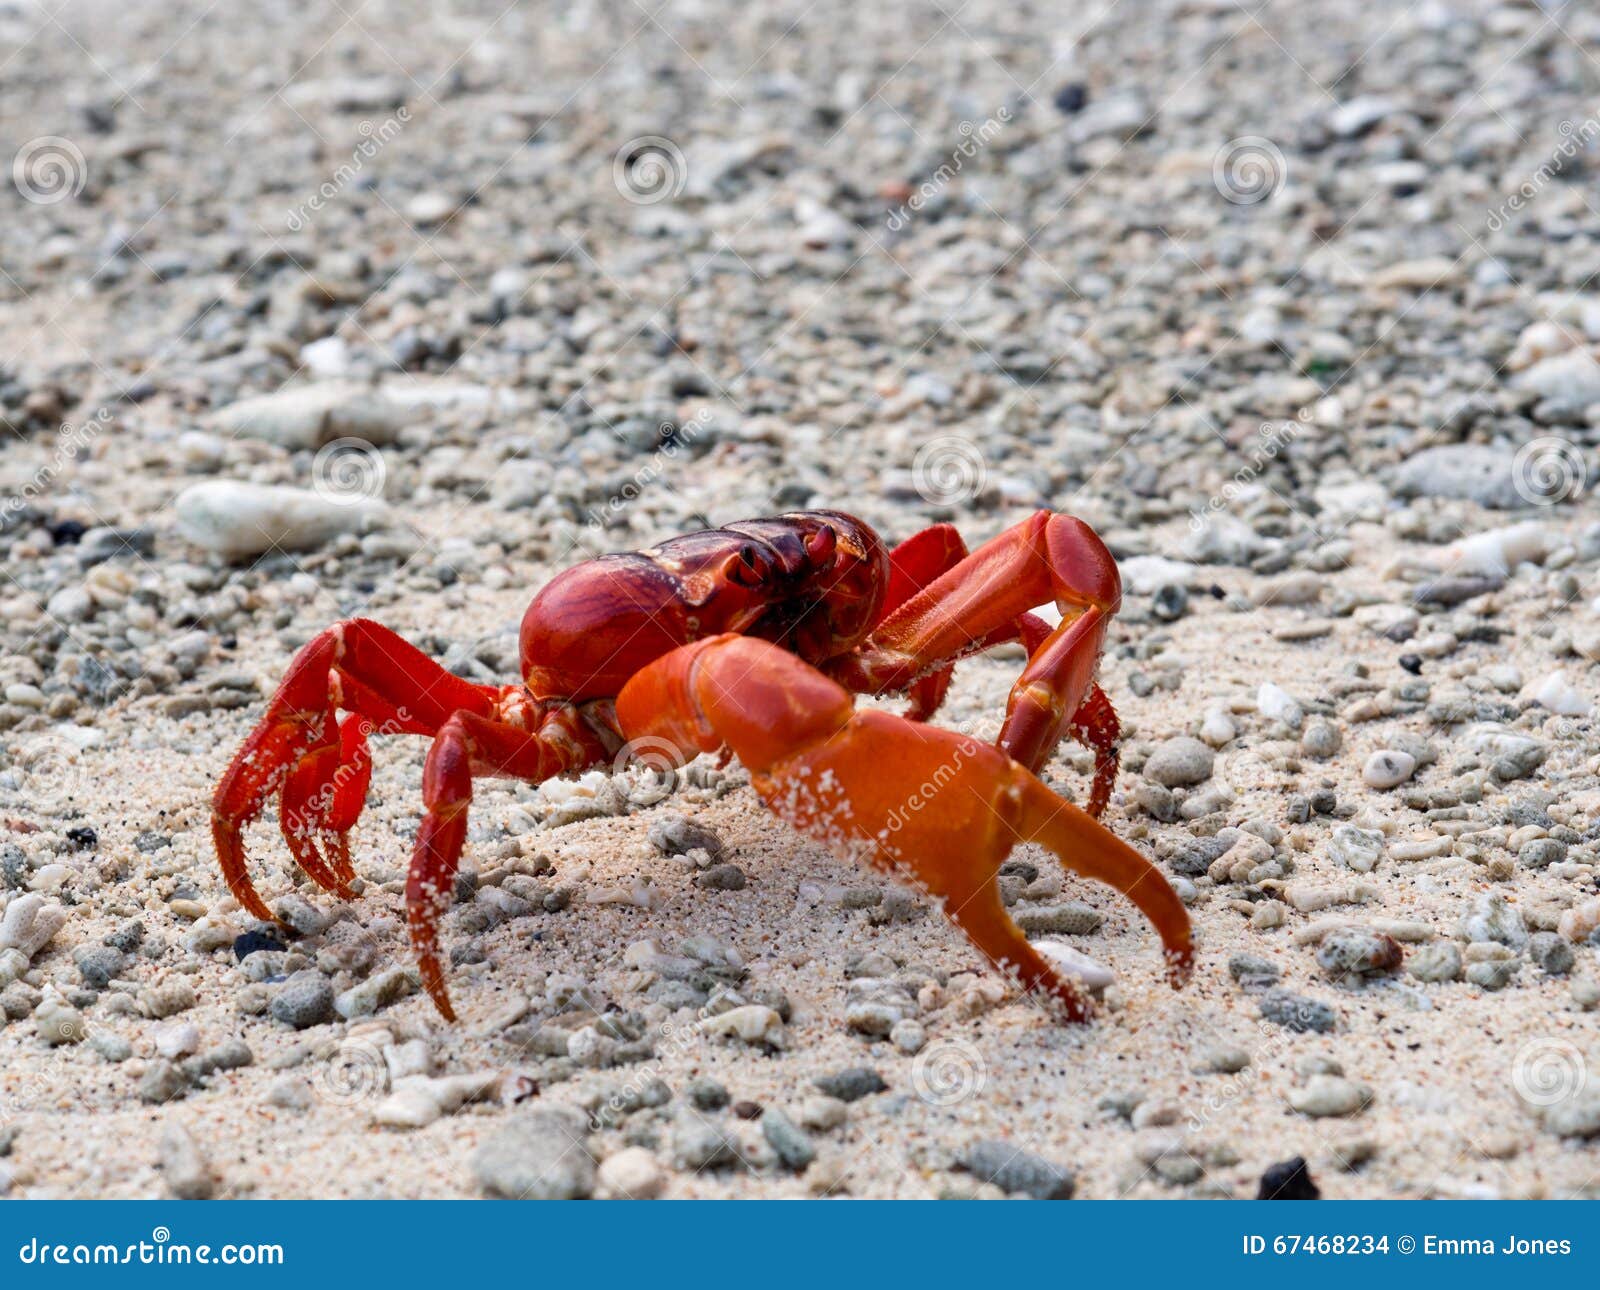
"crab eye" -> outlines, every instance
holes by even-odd
[[[742,587],[753,588],[759,586],[763,580],[763,572],[758,560],[758,556],[754,547],[746,545],[730,558],[724,567],[724,576],[731,582]]]

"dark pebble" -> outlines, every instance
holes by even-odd
[[[1272,1165],[1263,1174],[1259,1184],[1257,1200],[1319,1200],[1322,1194],[1313,1180],[1303,1157],[1296,1157],[1289,1160]]]
[[[761,1116],[764,1108],[758,1103],[747,1100],[742,1100],[732,1104],[731,1109],[733,1115],[742,1120],[754,1120]]]
[[[813,1083],[822,1093],[848,1103],[854,1102],[868,1095],[885,1091],[889,1087],[876,1070],[866,1067],[853,1067],[815,1078]]]
[[[1188,610],[1189,600],[1187,590],[1179,584],[1165,584],[1158,588],[1152,599],[1151,610],[1154,617],[1163,622],[1174,622],[1184,617]]]
[[[718,1082],[710,1078],[700,1077],[691,1081],[684,1091],[690,1102],[697,1110],[708,1111],[720,1109],[728,1105],[730,1098],[727,1089]]]
[[[1057,90],[1052,99],[1052,103],[1058,111],[1065,115],[1073,115],[1079,112],[1087,105],[1089,99],[1088,88],[1082,82],[1069,82]]]
[[[235,938],[232,948],[237,960],[241,962],[251,954],[264,951],[275,952],[284,951],[287,947],[280,939],[270,933],[259,930],[250,930]]]
[[[76,827],[67,830],[65,836],[76,851],[88,851],[97,847],[98,837],[96,830],[90,827]]]

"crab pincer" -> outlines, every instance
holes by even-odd
[[[795,656],[760,639],[728,635],[681,647],[646,667],[626,685],[617,699],[618,720],[626,736],[667,740],[690,757],[728,745],[750,772],[753,785],[768,807],[801,832],[837,852],[911,879],[943,904],[946,914],[993,964],[1019,978],[1026,990],[1049,994],[1068,1020],[1086,1020],[1093,1006],[1083,989],[1032,946],[1004,909],[997,882],[998,869],[1019,842],[1039,842],[1070,870],[1116,887],[1147,915],[1163,942],[1168,980],[1180,987],[1192,972],[1193,954],[1189,917],[1173,889],[1150,862],[1083,811],[1053,793],[1025,767],[994,747],[971,737],[876,710],[856,711],[851,693]]]

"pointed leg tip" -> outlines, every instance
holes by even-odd
[[[1192,947],[1186,946],[1180,949],[1167,951],[1167,978],[1174,990],[1181,990],[1192,978],[1195,967]]]

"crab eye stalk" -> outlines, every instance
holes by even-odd
[[[807,537],[805,543],[807,555],[815,568],[828,568],[833,563],[838,543],[838,534],[830,527],[821,527]]]
[[[759,562],[756,550],[753,546],[747,544],[729,558],[723,569],[724,576],[730,582],[746,588],[757,588],[764,582],[764,572]]]

